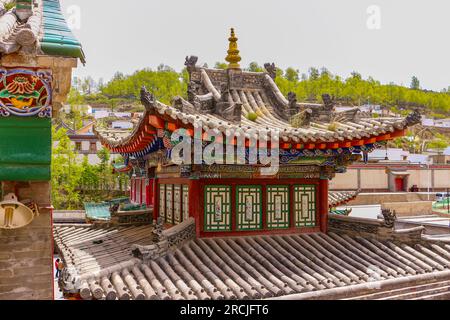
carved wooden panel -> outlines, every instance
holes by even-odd
[[[181,211],[181,185],[174,185],[173,196],[173,206],[174,218],[174,222],[175,224],[179,224],[182,220]]]
[[[174,222],[174,217],[173,198],[173,185],[171,184],[167,184],[166,187],[166,223],[173,224]]]
[[[257,230],[262,228],[262,187],[259,185],[250,185],[246,186],[236,186],[236,226],[237,230]]]
[[[289,226],[289,185],[268,185],[267,188],[267,228],[288,228]]]
[[[159,187],[159,216],[164,218],[164,222],[166,220],[165,217],[165,184],[160,184]]]
[[[297,227],[316,226],[316,185],[294,185],[294,207],[295,223]]]
[[[182,188],[182,213],[183,219],[181,220],[185,221],[189,216],[189,186],[187,185],[183,185]]]
[[[204,204],[204,231],[231,231],[231,186],[213,185],[205,185],[204,195],[205,199]]]

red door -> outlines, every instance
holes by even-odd
[[[403,178],[399,177],[400,178],[395,178],[395,183],[396,191],[404,191],[404,182]]]

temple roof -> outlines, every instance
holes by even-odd
[[[144,100],[146,109],[139,123],[135,126],[133,131],[101,129],[96,130],[102,142],[111,148],[124,147],[128,146],[146,129],[143,127],[153,124],[149,118],[155,116],[173,124],[175,129],[180,127],[192,129],[201,123],[203,130],[214,129],[224,133],[228,130],[234,130],[243,134],[249,139],[253,129],[279,132],[280,142],[298,144],[313,144],[336,143],[355,140],[368,140],[375,138],[374,142],[386,139],[375,139],[384,135],[395,133],[417,123],[420,119],[420,114],[414,113],[406,117],[373,118],[369,117],[357,117],[359,110],[353,109],[354,118],[329,110],[329,119],[311,121],[297,127],[283,119],[274,112],[276,107],[268,101],[264,91],[240,89],[235,89],[229,99],[232,104],[242,103],[242,113],[237,121],[233,121],[212,111],[208,112],[201,111],[192,104],[180,97],[175,98],[175,104],[171,106],[155,100]],[[253,121],[248,119],[250,113],[260,115]],[[325,110],[323,105],[316,110]],[[321,146],[320,149],[325,149],[329,146]],[[308,113],[309,107],[302,112]],[[337,145],[332,149],[338,149]]]
[[[0,2],[0,53],[4,55],[16,52],[32,55],[49,55],[78,58],[85,64],[85,57],[80,43],[74,36],[72,32],[69,28],[62,12],[59,0],[16,0],[15,2],[10,0],[4,0]]]
[[[264,64],[266,72],[251,72],[241,70],[238,63],[240,59],[236,36],[232,28],[227,59],[230,63],[227,69],[212,69],[195,65],[198,59],[196,56],[186,57],[185,63],[190,79],[187,92],[187,99],[179,96],[174,97],[170,106],[158,101],[144,87],[141,91],[141,101],[145,108],[143,116],[131,132],[110,130],[98,128],[97,133],[104,144],[116,152],[126,153],[143,151],[155,138],[155,129],[163,129],[173,131],[179,128],[187,129],[188,134],[193,136],[193,128],[201,128],[205,131],[211,129],[217,132],[237,132],[237,136],[244,136],[249,139],[257,134],[255,131],[279,134],[281,147],[285,149],[317,149],[328,152],[333,149],[372,145],[376,142],[391,139],[404,134],[403,129],[420,122],[420,115],[415,112],[406,117],[388,117],[372,118],[371,114],[362,113],[358,107],[352,107],[342,111],[338,111],[331,97],[327,93],[322,96],[323,104],[298,103],[295,93],[289,92],[285,98],[275,83],[276,67],[272,62]]]
[[[150,226],[98,228],[56,225],[54,229],[55,242],[70,273],[77,274],[81,280],[81,298],[115,299],[256,299],[337,288],[391,279],[414,281],[414,277],[427,273],[439,274],[446,271],[450,263],[450,247],[446,244],[425,243],[414,245],[392,241],[333,233],[300,234],[201,239],[191,240],[159,257],[145,261],[132,256],[131,243],[148,244],[152,243]]]

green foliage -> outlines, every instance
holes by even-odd
[[[74,87],[71,87],[70,91],[67,98],[67,103],[70,105],[77,105],[84,104],[85,102],[84,96]]]
[[[57,131],[54,126],[52,129],[53,136],[52,171],[51,183],[52,181],[52,194],[53,204],[56,209],[83,209],[83,202],[98,202],[123,194],[120,190],[125,191],[128,184],[129,178],[125,173],[113,174],[113,168],[110,161],[111,157],[108,149],[102,149],[97,153],[100,159],[100,163],[96,165],[89,164],[87,155],[80,162],[79,155],[74,151],[74,146],[68,137],[65,129],[61,128]],[[118,159],[117,162],[123,162],[123,159]]]
[[[64,204],[67,209],[75,209],[79,200],[79,195],[76,189],[81,176],[81,169],[76,160],[76,155],[73,145],[68,137],[64,128],[59,129],[57,132],[53,126],[52,133],[54,140],[58,142],[53,144],[51,169],[52,193],[53,204],[57,208]]]
[[[257,62],[252,62],[249,64],[249,68],[248,66],[247,71],[254,72],[264,72],[264,68],[260,67]]]
[[[217,69],[223,69],[223,70],[227,69],[228,66],[227,63],[220,62],[216,62],[214,68]]]
[[[62,117],[64,122],[74,130],[77,130],[83,127],[83,122],[86,118],[83,114],[83,112],[76,108],[71,108],[70,112],[67,114],[60,116]]]
[[[442,151],[449,146],[448,142],[441,137],[437,137],[437,138],[431,141],[427,144],[428,148],[438,150],[438,152],[442,152]]]
[[[289,68],[282,75],[278,75],[275,81],[284,95],[291,91],[296,93],[298,101],[321,102],[321,95],[325,93],[329,94],[339,103],[343,105],[351,105],[376,104],[388,107],[394,112],[401,114],[407,114],[411,112],[411,109],[418,108],[424,113],[431,113],[445,115],[450,115],[450,95],[446,92],[436,92],[411,89],[393,84],[382,84],[370,77],[366,81],[358,72],[352,72],[351,76],[346,79],[340,77],[332,74],[323,67],[320,73],[317,68],[310,68],[308,76],[303,74],[300,81],[296,80],[294,69]]]
[[[325,68],[318,69],[314,67],[309,68],[307,73],[300,74],[299,70],[289,67],[284,71],[277,68],[277,76],[275,81],[284,95],[291,91],[296,93],[298,101],[321,102],[321,95],[325,93],[329,94],[339,103],[346,105],[378,104],[388,107],[393,111],[399,113],[409,113],[411,109],[418,108],[424,113],[432,113],[436,115],[450,115],[450,90],[444,89],[440,92],[421,90],[417,78],[413,89],[393,84],[382,84],[372,78],[365,79],[355,70],[347,79],[333,74]],[[139,70],[130,75],[124,75],[118,71],[107,84],[96,85],[98,92],[89,89],[93,82],[89,80],[77,80],[76,90],[72,90],[69,96],[69,102],[73,104],[87,103],[93,105],[105,105],[117,110],[123,105],[138,105],[141,86],[144,85],[161,101],[168,104],[174,96],[179,95],[185,97],[189,78],[186,68],[178,73],[168,66],[160,65],[157,70],[145,69]],[[263,67],[252,61],[246,70],[253,71],[263,71]],[[217,62],[214,68],[227,69],[227,63]]]
[[[299,79],[299,71],[294,69],[290,67],[288,68],[287,68],[284,75],[287,81],[288,80],[290,82],[297,83]]]
[[[187,90],[187,86],[185,76],[172,70],[167,67],[159,67],[159,71],[155,71],[148,69],[139,70],[129,76],[119,76],[106,84],[100,93],[109,98],[125,98],[131,100],[138,100],[140,96],[140,91],[142,86],[146,86],[148,90],[154,94],[156,98],[164,103],[169,104],[174,96],[178,95],[185,96]]]
[[[247,119],[251,121],[255,122],[258,117],[258,115],[257,114],[253,112],[249,112],[247,115]]]
[[[420,88],[420,83],[417,77],[415,76],[413,76],[411,80],[410,88],[415,90],[419,90]]]

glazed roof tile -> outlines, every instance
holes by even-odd
[[[29,0],[17,1],[17,4],[7,11],[3,5],[14,2],[7,0],[2,2],[0,9],[0,54],[10,54],[16,52],[22,52],[28,54],[42,54],[66,57],[78,58],[85,64],[85,57],[80,42],[75,38],[66,21],[62,12],[59,0]]]

